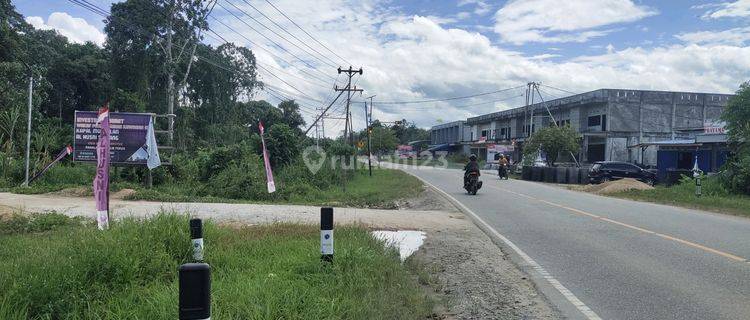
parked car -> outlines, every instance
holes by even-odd
[[[634,164],[625,162],[611,161],[604,161],[600,162],[595,162],[589,172],[590,181],[593,183],[598,183],[625,178],[632,178],[643,182],[653,186],[657,181],[657,175],[655,170],[648,169],[644,169]]]

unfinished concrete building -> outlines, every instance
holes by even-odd
[[[466,129],[462,138],[451,140],[464,146],[461,151],[476,153],[481,158],[487,157],[487,146],[499,144],[514,145],[513,158],[520,159],[520,150],[527,136],[542,127],[552,125],[553,118],[559,125],[568,124],[583,135],[581,152],[577,156],[578,160],[584,163],[607,160],[624,161],[656,166],[657,160],[657,148],[637,147],[659,142],[693,140],[703,132],[707,124],[719,122],[722,111],[732,95],[711,93],[654,91],[621,89],[601,89],[531,105],[469,118],[461,125]],[[432,145],[440,145],[439,140],[435,139]],[[441,130],[443,126],[435,126],[434,130]]]

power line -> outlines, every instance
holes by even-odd
[[[446,106],[452,108],[463,108],[492,103],[501,102],[511,100],[517,98],[522,97],[526,94],[520,94],[493,100],[485,101],[475,103],[456,106]],[[435,106],[416,106],[409,108],[403,108],[399,107],[398,110],[417,111],[425,110],[422,108],[437,107]]]
[[[563,89],[562,89],[555,87],[540,83],[539,85],[553,89],[575,95],[578,94],[578,93]]]
[[[241,0],[248,5],[260,14],[279,28],[304,45],[321,56],[327,59],[332,63],[337,64],[337,63],[328,57],[324,55],[304,41],[303,41],[297,37],[275,21],[269,17],[250,3],[250,2],[246,0]]]
[[[353,64],[342,57],[319,41],[313,36],[294,21],[282,11],[274,5],[269,1],[265,0],[266,4],[267,3],[283,16],[297,27],[313,40],[327,50],[343,61],[350,65],[354,65]]]
[[[518,86],[510,88],[475,94],[464,96],[446,98],[436,99],[421,100],[403,101],[392,101],[378,102],[378,104],[411,104],[422,103],[435,102],[457,100],[470,98],[487,95],[518,89],[526,85],[521,85],[523,86]]]
[[[318,69],[306,61],[285,48],[281,45],[268,37],[264,34],[236,15],[230,10],[223,6],[224,5],[219,4],[220,7],[236,18],[242,23],[260,35],[264,38],[277,46],[278,48],[292,56],[310,68],[319,72],[321,72]],[[223,25],[234,32],[239,34],[248,41],[252,41],[240,33],[236,30],[225,23],[213,17],[216,21]],[[333,79],[333,77],[327,75],[322,73],[323,75]]]
[[[289,83],[283,79],[267,69],[261,65],[256,63],[256,67],[258,67],[264,70],[272,76],[278,79],[284,83],[302,94],[302,95],[307,97],[311,99],[312,100],[316,100],[308,96],[302,91]],[[208,30],[212,32],[212,33],[227,43],[229,42],[223,37],[211,29]]]
[[[256,43],[248,39],[243,36],[244,39],[248,41],[257,48],[262,50],[270,54],[271,56],[284,62],[290,66],[295,66],[285,59],[275,54],[260,46]],[[216,34],[215,36],[207,33],[205,34],[218,42],[230,43],[225,38],[220,36],[213,31],[209,29],[212,33]],[[307,72],[306,70],[300,68],[298,70],[306,75],[323,83],[328,83],[328,80],[321,79],[319,77]],[[257,60],[255,65],[261,65]]]
[[[101,15],[105,17],[109,15],[108,11],[86,0],[67,0],[70,2],[79,6],[83,7],[96,14]]]
[[[226,2],[258,24],[270,31],[280,38],[284,40],[298,49],[303,51],[307,54],[324,64],[329,66],[335,68],[337,67],[335,63],[332,64],[328,62],[323,60],[306,50],[302,48],[295,43],[291,41],[277,32],[256,19],[248,13],[237,6],[233,3],[228,0]],[[244,2],[249,4],[249,2],[245,1]],[[253,8],[258,11],[254,6]],[[322,57],[326,58],[325,56]]]

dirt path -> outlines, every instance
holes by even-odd
[[[422,230],[427,234],[424,245],[413,258],[426,267],[431,276],[438,282],[431,287],[445,298],[446,309],[443,313],[445,319],[558,319],[557,314],[526,277],[489,238],[447,200],[436,192],[428,188],[418,197],[404,200],[399,203],[400,210],[389,210],[346,208],[335,208],[335,222],[341,224],[360,223],[372,229],[403,230]],[[177,203],[111,200],[112,218],[133,217],[147,217],[163,211],[174,211],[229,224],[259,224],[279,222],[319,223],[319,207],[290,205],[233,204],[209,203]],[[94,218],[94,201],[87,197],[75,197],[56,195],[25,195],[0,193],[0,207],[5,212],[12,210],[32,212],[56,211],[67,215]]]

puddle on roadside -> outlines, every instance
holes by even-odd
[[[419,249],[422,245],[426,236],[426,233],[422,231],[409,230],[395,231],[387,231],[378,230],[370,232],[374,238],[384,241],[387,246],[396,248],[399,252],[400,258],[402,262]]]

